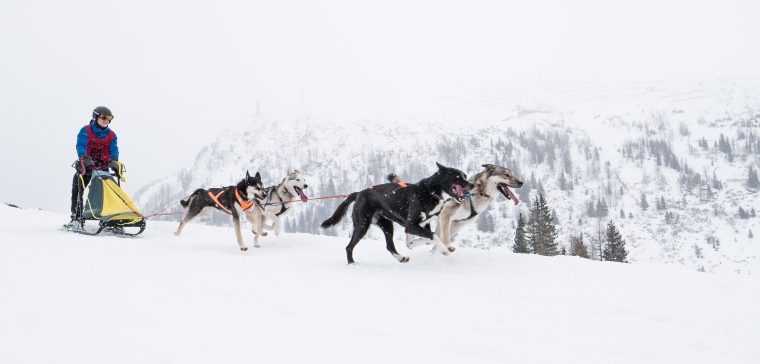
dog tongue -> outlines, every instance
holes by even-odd
[[[455,184],[454,189],[455,187],[455,193],[457,198],[461,198],[463,195],[463,189],[461,185]]]
[[[308,198],[303,191],[299,189],[298,192],[302,202],[307,202],[308,200]]]
[[[519,204],[519,201],[514,193],[507,187],[506,188],[507,192],[510,197],[512,200],[515,206]]]

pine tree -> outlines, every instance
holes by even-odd
[[[643,210],[647,210],[649,206],[649,205],[646,198],[646,194],[644,193],[641,194],[640,205],[642,209]]]
[[[621,219],[625,219],[625,215],[623,210],[621,207],[620,214]]]
[[[578,237],[574,236],[571,238],[570,249],[570,256],[577,256],[588,259],[590,257],[588,249],[583,240],[582,232]]]
[[[518,217],[517,227],[515,233],[513,252],[518,253],[531,253],[525,233],[525,227],[526,223],[525,216],[521,211]]]
[[[551,223],[552,217],[543,195],[539,193],[533,203],[530,211],[530,215],[527,226],[527,239],[529,247],[536,254],[550,256],[557,255],[559,251],[556,239],[558,234],[555,226]]]
[[[567,180],[566,180],[564,172],[560,172],[560,174],[558,180],[559,187],[561,191],[567,190]]]
[[[748,176],[747,187],[754,189],[756,189],[760,188],[760,181],[758,178],[757,172],[751,167],[753,166],[749,166],[749,171]]]
[[[590,217],[596,217],[597,213],[596,214],[596,209],[594,204],[593,201],[589,201],[587,204],[587,215]]]
[[[752,239],[753,238],[753,234],[751,229],[749,229],[748,238]]]
[[[602,199],[598,199],[597,203],[596,212],[596,216],[599,217],[605,217],[609,214],[609,210],[605,199],[603,197]]]
[[[610,220],[607,227],[606,234],[606,245],[603,251],[604,260],[609,261],[624,262],[625,264],[628,252],[625,248],[625,242],[612,220]]]

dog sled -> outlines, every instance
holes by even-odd
[[[118,235],[135,236],[140,234],[144,231],[146,224],[145,217],[126,193],[121,189],[120,180],[123,180],[123,165],[117,165],[120,170],[113,174],[108,171],[95,170],[91,172],[91,179],[88,185],[84,187],[84,179],[80,177],[80,188],[84,189],[84,196],[82,216],[75,226],[64,225],[63,230],[89,235],[97,235],[106,232]],[[98,221],[97,229],[85,227],[85,221]]]

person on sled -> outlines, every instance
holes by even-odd
[[[104,106],[97,106],[92,113],[92,119],[78,132],[76,147],[78,158],[74,165],[77,171],[73,178],[71,197],[71,221],[67,226],[72,227],[81,227],[83,208],[83,195],[85,186],[89,185],[92,170],[102,170],[107,171],[110,166],[118,174],[122,170],[118,164],[119,153],[116,134],[108,127],[114,116],[110,109]]]

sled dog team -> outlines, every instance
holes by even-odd
[[[333,214],[321,224],[322,229],[337,225],[346,214],[350,205],[354,204],[352,212],[353,230],[346,252],[349,265],[353,263],[353,249],[365,235],[372,224],[378,225],[384,234],[387,250],[400,262],[408,262],[409,258],[398,253],[393,242],[394,222],[402,226],[406,235],[406,246],[411,248],[430,243],[434,245],[433,249],[446,255],[455,250],[450,239],[465,226],[472,224],[498,194],[518,204],[518,200],[510,188],[520,188],[524,183],[516,178],[508,168],[492,164],[483,164],[484,169],[469,179],[462,171],[436,163],[438,171],[416,183],[403,183],[393,174],[388,176],[389,182],[351,193],[337,208]],[[220,188],[198,189],[180,203],[187,211],[175,234],[179,235],[188,222],[206,210],[215,209],[231,215],[239,247],[243,251],[247,250],[240,229],[240,218],[243,214],[251,224],[255,247],[259,247],[259,237],[267,235],[266,229],[274,232],[278,236],[282,231],[280,217],[288,213],[297,200],[304,202],[309,200],[304,192],[308,187],[304,176],[298,171],[290,171],[280,184],[264,188],[259,172],[252,176],[246,171],[246,176],[237,185]],[[435,233],[431,229],[431,222],[437,219]]]

